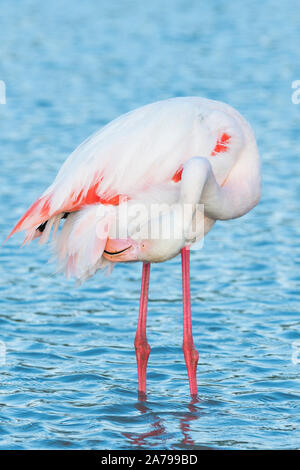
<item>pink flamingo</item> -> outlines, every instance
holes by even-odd
[[[138,374],[138,389],[141,397],[146,394],[146,371],[150,348],[146,336],[147,304],[151,262],[161,262],[176,256],[181,252],[183,299],[183,349],[188,374],[191,396],[197,396],[196,370],[198,354],[193,341],[191,315],[190,286],[190,245],[203,237],[212,227],[215,221],[237,218],[247,213],[258,203],[260,196],[260,162],[255,139],[251,127],[237,111],[223,103],[196,97],[169,99],[144,106],[120,117],[110,123],[83,142],[69,157],[63,165],[54,181],[21,218],[9,236],[24,229],[26,233],[24,244],[39,236],[41,244],[47,242],[52,227],[55,251],[60,269],[64,270],[67,276],[72,276],[82,281],[93,275],[98,269],[111,269],[116,262],[143,261],[142,283],[138,324],[135,340]],[[130,209],[142,203],[145,208],[162,203],[169,209],[155,218],[146,211],[139,225],[135,216],[124,218],[120,209],[126,207]],[[167,216],[177,230],[177,236],[167,238],[149,236],[149,229],[155,221],[164,222]],[[118,237],[112,233],[118,223],[124,234]],[[181,217],[184,206],[190,207],[189,217]],[[61,220],[65,219],[61,231],[57,230]],[[196,222],[196,232],[191,228]]]

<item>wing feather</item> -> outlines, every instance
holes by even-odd
[[[132,198],[141,191],[171,180],[189,158],[196,155],[206,156],[215,159],[212,163],[218,180],[218,171],[225,177],[222,164],[216,163],[216,153],[223,155],[224,142],[219,140],[224,133],[230,135],[230,147],[227,152],[227,160],[223,165],[229,171],[233,164],[234,159],[242,144],[242,138],[236,125],[236,118],[240,115],[227,105],[202,98],[174,98],[141,107],[116,119],[91,136],[78,147],[74,151],[64,163],[53,183],[27,211],[14,228],[9,236],[21,230],[32,230],[59,213],[76,211],[89,204],[118,204],[121,198]],[[176,177],[173,182],[180,181]]]

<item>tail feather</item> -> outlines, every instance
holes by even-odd
[[[14,233],[25,230],[25,239],[22,245],[30,243],[34,238],[40,238],[39,243],[44,244],[48,241],[52,230],[52,245],[56,259],[58,263],[58,270],[64,272],[67,277],[74,277],[81,282],[92,276],[97,270],[106,268],[110,272],[114,264],[102,257],[107,240],[109,228],[113,219],[114,209],[114,205],[100,204],[89,204],[77,211],[69,213],[61,230],[58,231],[59,224],[64,215],[65,211],[54,212],[50,210],[51,194],[48,194],[41,197],[32,205],[18,222],[6,240],[8,240]],[[43,225],[43,229],[38,231],[38,228]]]
[[[54,252],[58,262],[58,269],[64,272],[67,277],[74,277],[81,282],[92,276],[98,269],[109,267],[111,263],[105,261],[102,256],[107,240],[109,229],[113,215],[111,207],[96,204],[87,206],[76,213],[70,213],[62,229],[54,241]]]
[[[38,226],[43,223],[49,219],[50,209],[50,202],[51,196],[42,196],[34,202],[17,223],[5,241],[6,241],[14,234],[20,231],[24,230],[28,232],[25,239],[26,244],[32,236],[32,230],[35,231]]]

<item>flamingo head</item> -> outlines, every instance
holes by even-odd
[[[183,245],[181,240],[177,240],[176,243],[165,240],[150,240],[152,239],[135,240],[131,238],[125,239],[112,239],[108,238],[103,254],[103,257],[112,262],[131,262],[135,261],[150,262],[160,262],[169,259],[180,252]]]

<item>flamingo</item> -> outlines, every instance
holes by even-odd
[[[254,135],[250,125],[235,109],[224,103],[198,97],[178,97],[146,105],[117,118],[91,136],[75,149],[62,166],[54,181],[32,205],[18,222],[8,237],[19,231],[25,231],[25,244],[39,237],[42,244],[47,242],[52,228],[53,246],[59,269],[80,282],[84,281],[100,270],[111,270],[117,262],[143,262],[140,303],[137,329],[134,343],[136,352],[139,396],[146,397],[146,372],[150,349],[146,335],[147,310],[150,270],[151,263],[163,262],[181,253],[183,306],[183,350],[188,375],[191,397],[197,397],[196,369],[199,356],[193,341],[190,290],[190,247],[203,238],[217,220],[226,220],[239,217],[250,211],[260,200],[260,160]],[[138,224],[136,214],[125,218],[121,208],[133,208],[142,205],[148,209],[155,204],[164,204],[165,211],[154,217],[146,209]],[[148,235],[152,224],[164,222],[168,216],[176,230],[177,236],[165,237]],[[182,210],[187,205],[190,209],[188,217],[182,217]],[[115,235],[116,223],[122,230],[122,236]],[[196,221],[196,231],[191,228]]]

